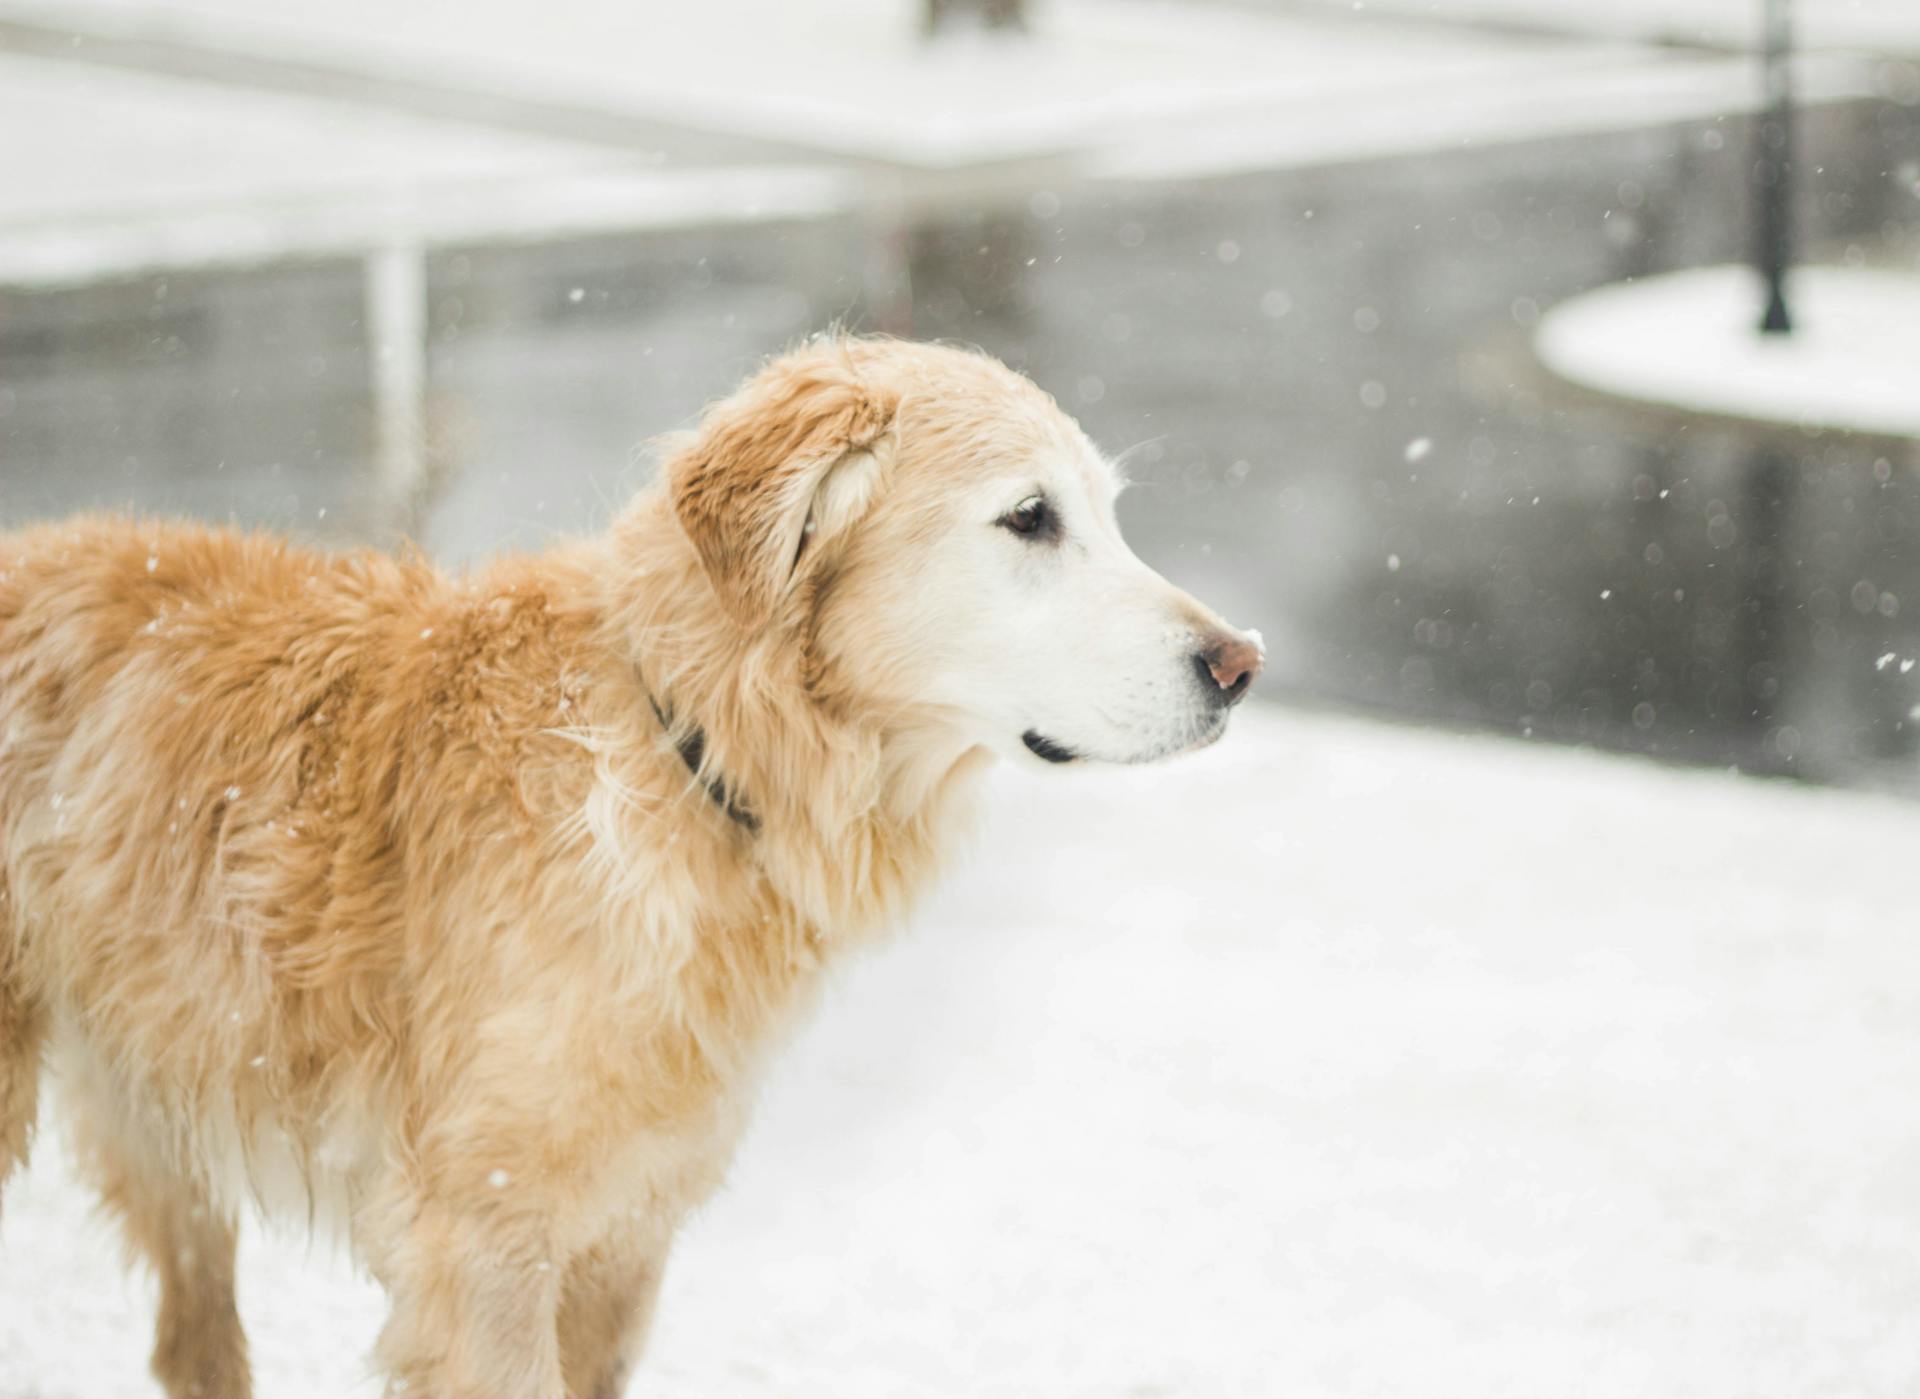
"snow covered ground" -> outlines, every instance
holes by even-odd
[[[773,1078],[731,1185],[684,1236],[666,1292],[655,1354],[633,1392],[676,1399],[1155,1396],[1687,1396],[1691,1399],[1911,1395],[1920,1364],[1920,960],[1910,899],[1920,806],[1503,742],[1253,707],[1209,754],[1147,771],[1001,774],[986,837],[912,929],[843,975]],[[144,1395],[148,1290],[125,1281],[49,1137],[0,1216],[0,1397],[81,1399]],[[264,1399],[367,1393],[359,1362],[378,1324],[379,1298],[330,1257],[254,1232],[241,1275]]]
[[[1764,284],[1751,268],[1723,265],[1613,285],[1574,298],[1546,313],[1535,339],[1546,366],[1565,379],[1605,393],[1695,412],[1793,425],[1920,438],[1920,272],[1805,265],[1790,274],[1786,291],[1795,326],[1791,335],[1763,336],[1757,331],[1765,301]]]

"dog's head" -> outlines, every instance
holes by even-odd
[[[727,613],[741,629],[787,637],[806,650],[809,680],[824,701],[904,721],[949,727],[962,739],[1028,760],[1142,762],[1213,741],[1263,663],[1259,644],[1145,566],[1123,542],[1113,508],[1122,485],[1116,469],[1041,389],[991,358],[954,348],[882,340],[828,339],[782,356],[707,413],[693,441],[667,464],[667,486],[674,509]]]

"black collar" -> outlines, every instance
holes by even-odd
[[[731,820],[749,833],[757,833],[760,827],[759,818],[739,802],[723,780],[716,776],[702,776],[701,768],[706,742],[703,729],[695,725],[676,741],[676,749],[690,773],[700,780],[709,796]],[[643,680],[642,685],[654,714],[664,730],[672,734],[673,726],[668,716]]]

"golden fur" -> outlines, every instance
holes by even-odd
[[[721,1178],[755,1071],[835,953],[897,916],[949,846],[985,752],[912,704],[910,678],[833,645],[886,570],[848,571],[846,525],[887,497],[912,538],[913,482],[1078,434],[1034,386],[982,356],[886,342],[841,339],[792,352],[715,406],[607,534],[457,578],[375,553],[331,555],[228,529],[91,516],[0,535],[0,1180],[27,1155],[42,1061],[56,1065],[88,1170],[163,1284],[154,1369],[173,1397],[246,1395],[245,1343],[233,1310],[233,1218],[245,1199],[338,1223],[394,1301],[377,1356],[394,1394],[613,1397],[638,1349],[672,1233]],[[729,817],[675,747],[698,724],[708,772],[752,810],[758,832]],[[884,444],[899,487],[880,492],[868,453]]]

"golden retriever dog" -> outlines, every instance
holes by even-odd
[[[721,1180],[758,1073],[833,960],[899,917],[952,847],[982,770],[995,754],[1029,765],[1147,761],[1213,741],[1261,664],[1260,646],[1136,560],[1115,525],[1116,470],[1041,390],[988,357],[952,348],[834,336],[777,357],[669,447],[658,478],[600,535],[458,577],[373,552],[326,554],[257,533],[95,516],[0,534],[0,1180],[27,1156],[42,1066],[53,1069],[86,1170],[161,1284],[154,1371],[173,1399],[235,1399],[251,1387],[234,1297],[235,1215],[245,1203],[335,1224],[392,1298],[375,1359],[391,1397],[612,1399],[640,1351],[674,1231]]]

